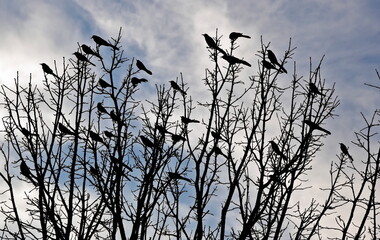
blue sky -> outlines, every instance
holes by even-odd
[[[76,48],[78,43],[92,44],[91,35],[96,34],[105,38],[116,37],[120,27],[124,28],[122,44],[128,56],[140,58],[154,73],[149,93],[154,93],[154,84],[166,84],[183,73],[184,79],[190,88],[188,92],[196,98],[206,94],[202,80],[205,68],[210,66],[205,42],[201,34],[206,33],[213,35],[218,27],[218,34],[223,35],[222,44],[227,48],[229,43],[228,35],[232,30],[250,35],[252,39],[242,41],[238,52],[246,61],[256,62],[254,55],[258,49],[262,35],[265,43],[270,42],[273,49],[280,58],[286,49],[290,38],[296,50],[293,60],[297,62],[298,74],[307,77],[310,57],[316,65],[322,56],[326,54],[321,74],[326,80],[328,86],[336,85],[336,93],[341,102],[336,113],[340,116],[328,121],[325,127],[334,133],[325,140],[325,147],[319,156],[318,164],[328,167],[331,161],[336,160],[336,155],[340,152],[338,142],[345,142],[350,148],[351,154],[355,157],[355,149],[349,141],[354,140],[354,132],[364,127],[360,112],[369,116],[379,105],[379,92],[366,86],[363,83],[379,84],[374,70],[380,66],[380,2],[348,0],[336,1],[323,0],[291,1],[260,0],[220,1],[138,0],[134,1],[122,0],[77,0],[59,1],[37,0],[33,1],[21,0],[8,1],[2,0],[0,4],[0,31],[2,36],[0,40],[0,84],[11,83],[19,70],[22,82],[27,82],[31,73],[36,84],[43,76],[39,62],[45,62],[52,66],[54,59],[61,63],[62,57],[69,58]],[[322,178],[327,176],[315,170],[312,175]],[[291,81],[291,73],[283,79]],[[291,69],[293,62],[289,62],[287,67]],[[253,64],[253,71],[258,66]]]

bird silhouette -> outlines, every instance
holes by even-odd
[[[247,35],[243,35],[242,33],[238,32],[231,32],[229,36],[229,38],[232,40],[230,41],[234,41],[240,37],[247,38],[251,38],[251,37]]]
[[[349,154],[348,149],[345,144],[341,143],[338,144],[340,144],[340,148],[343,154],[348,156],[351,160],[352,162],[353,160],[353,159],[351,155]]]
[[[35,182],[34,177],[29,168],[23,159],[21,159],[20,169],[20,173],[32,182],[34,186],[37,186],[38,185],[36,181]]]
[[[94,35],[91,37],[97,45],[102,46],[106,46],[111,47],[116,50],[119,50],[119,48],[114,45],[113,45],[102,38],[96,35]]]
[[[58,127],[61,132],[66,135],[71,135],[75,136],[76,134],[68,128],[61,123],[58,123]]]
[[[37,136],[37,134],[33,133],[30,132],[30,131],[23,127],[21,127],[21,131],[26,137]]]
[[[249,67],[251,67],[251,63],[250,65],[248,62],[241,59],[235,57],[231,55],[223,55],[222,58],[225,59],[228,63],[232,65],[237,64],[241,64],[245,65]]]
[[[155,146],[155,144],[150,140],[146,137],[144,136],[140,136],[141,142],[142,140],[143,145],[145,145],[145,146],[153,149]],[[156,148],[160,149],[159,147]]]
[[[184,116],[181,116],[181,122],[185,124],[194,123],[199,123],[200,121],[195,119],[191,119]]]
[[[103,139],[98,133],[94,132],[91,130],[89,130],[89,134],[91,139],[96,142],[100,142],[106,145],[106,144]]]
[[[128,170],[132,172],[133,170],[133,169],[124,163],[123,162],[121,158],[117,158],[113,156],[110,156],[111,162],[113,162],[115,164],[120,164],[124,167],[128,169]]]
[[[330,135],[331,133],[331,132],[321,127],[317,124],[309,120],[304,120],[303,122],[309,126],[312,131],[316,129],[317,130],[321,130],[319,131],[325,132],[325,133]]]
[[[84,53],[95,56],[101,59],[104,59],[100,56],[101,55],[91,49],[90,47],[84,44],[82,44],[81,47]]]
[[[109,113],[110,118],[114,121],[117,122],[121,122],[121,121],[120,117],[116,114],[114,110],[110,110],[112,111]]]
[[[184,180],[190,183],[191,183],[191,180],[188,178],[184,177],[177,173],[173,172],[168,172],[168,177],[169,175],[170,180]]]
[[[309,83],[309,87],[310,93],[315,94],[322,95],[320,96],[324,96],[326,95],[322,93],[314,83],[310,82]]]
[[[218,146],[215,145],[213,148],[213,152],[214,151],[216,155],[221,155],[225,157],[226,159],[227,157]]]
[[[117,136],[115,135],[111,132],[106,130],[102,132],[104,133],[104,135],[109,138],[113,138]]]
[[[144,78],[142,78],[132,77],[131,80],[133,87],[135,87],[139,84],[143,82],[148,82],[148,80]]]
[[[277,144],[273,141],[269,141],[271,145],[271,147],[273,151],[274,152],[282,158],[286,160],[287,160],[287,158],[283,152],[281,152]]]
[[[90,61],[87,57],[82,54],[78,52],[74,52],[73,55],[75,55],[78,60],[84,62],[86,62],[94,66],[96,66],[94,63],[90,62]]]
[[[108,114],[107,110],[105,109],[101,102],[100,101],[97,105],[97,109],[100,114],[104,113]]]
[[[286,69],[280,64],[279,63],[275,55],[272,51],[268,49],[267,51],[268,55],[268,58],[273,65],[277,65],[280,69],[282,71],[286,73],[287,73]]]
[[[167,134],[165,133],[172,134],[167,130],[163,127],[163,126],[156,124],[155,127],[162,135]]]
[[[48,74],[53,75],[53,76],[58,78],[58,77],[48,65],[44,63],[40,63],[40,65],[41,65],[44,72],[44,73]]]
[[[175,90],[180,92],[184,95],[188,94],[183,90],[182,90],[178,84],[174,81],[169,81],[171,85],[171,87]]]
[[[214,139],[218,140],[222,140],[222,138],[220,134],[215,132],[216,131],[211,131],[211,134]]]
[[[99,86],[104,89],[104,88],[111,87],[114,89],[115,89],[117,88],[107,82],[101,78],[99,78],[98,83]]]
[[[173,145],[180,141],[186,141],[186,138],[180,135],[176,134],[171,134],[171,138],[173,142]]]
[[[94,177],[98,177],[100,176],[100,172],[98,167],[95,163],[95,167],[91,166],[90,167],[90,171],[89,169],[90,174],[94,176]]]
[[[267,70],[273,69],[277,70],[277,68],[271,63],[265,60],[263,60],[262,63],[264,68],[269,69]]]
[[[152,75],[152,72],[148,69],[147,69],[143,63],[139,60],[137,60],[136,63],[136,67],[140,70],[145,71],[147,74]]]
[[[227,53],[217,45],[215,41],[207,34],[202,34],[204,37],[207,44],[209,48],[216,50],[217,50],[223,54],[223,55],[227,55]]]

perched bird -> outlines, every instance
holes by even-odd
[[[101,78],[99,78],[98,83],[99,86],[104,89],[104,88],[111,87],[114,89],[115,89],[117,88],[107,82]]]
[[[104,144],[105,144],[105,143],[102,137],[100,137],[100,135],[96,133],[91,130],[89,130],[89,134],[91,139],[96,142],[100,142]]]
[[[211,131],[211,134],[213,138],[218,140],[222,140],[222,139],[219,133],[214,132],[216,131]]]
[[[119,50],[119,48],[113,45],[102,38],[96,35],[94,35],[91,37],[97,45],[102,46],[106,46],[114,48],[115,50]]]
[[[168,177],[169,175],[170,180],[184,180],[190,183],[191,183],[191,180],[188,178],[184,177],[177,173],[173,172],[168,172]]]
[[[176,134],[172,134],[171,136],[172,142],[173,140],[173,144],[175,144],[180,141],[186,141],[186,138],[180,135]]]
[[[245,65],[249,67],[251,67],[251,63],[250,65],[248,62],[241,59],[235,57],[231,55],[223,55],[222,58],[225,59],[228,63],[232,65],[237,64],[241,64]]]
[[[37,136],[37,134],[33,133],[30,132],[30,131],[23,127],[21,127],[21,132],[27,137],[33,136]]]
[[[343,154],[347,155],[353,162],[353,159],[351,155],[349,154],[348,149],[345,144],[341,143],[338,144],[340,144],[340,148]]]
[[[217,50],[223,54],[223,55],[227,55],[225,51],[219,47],[213,39],[207,34],[202,34],[204,37],[207,44],[209,48]]]
[[[107,110],[105,109],[101,102],[100,101],[97,105],[97,109],[100,114],[104,113],[108,114]]]
[[[109,138],[113,138],[117,136],[115,135],[111,132],[106,130],[102,132],[104,133],[104,135]]]
[[[275,55],[272,51],[268,49],[267,51],[268,55],[268,58],[273,65],[277,65],[280,69],[282,72],[287,73],[286,69],[280,64],[279,63]]]
[[[96,164],[95,167],[91,166],[90,167],[90,171],[89,169],[90,174],[96,177],[99,177],[100,176],[100,172],[98,167]]]
[[[178,84],[174,81],[169,81],[171,85],[171,87],[175,90],[180,92],[184,95],[188,94],[183,90],[182,90]]]
[[[163,126],[156,124],[155,127],[162,135],[167,134],[165,133],[172,134],[167,130],[163,127]]]
[[[200,121],[195,119],[191,119],[183,116],[181,116],[181,119],[182,123],[186,124],[193,123],[199,123]]]
[[[143,82],[148,82],[148,80],[144,78],[131,77],[133,78],[131,80],[133,87],[135,87],[139,84]]]
[[[310,82],[309,83],[309,87],[310,93],[314,94],[318,94],[322,96],[324,96],[326,95],[322,93],[314,83]]]
[[[140,136],[141,142],[142,140],[143,145],[147,146],[145,147],[153,148],[155,147],[154,143],[146,137],[144,136]]]
[[[20,173],[28,179],[33,183],[33,185],[37,186],[38,185],[36,181],[32,178],[34,177],[29,168],[23,159],[21,159],[20,169]]]
[[[84,44],[82,44],[81,47],[84,53],[95,56],[101,59],[102,59],[102,58],[99,53],[98,53],[94,51],[88,46]]]
[[[225,157],[226,159],[227,157],[218,146],[215,145],[213,148],[213,152],[214,151],[216,155],[221,155]]]
[[[262,63],[264,68],[269,69],[267,70],[273,69],[277,70],[277,69],[274,65],[269,62],[265,60],[263,60]]]
[[[71,135],[75,136],[76,134],[68,128],[61,123],[58,123],[58,127],[61,132],[66,135]]]
[[[115,164],[120,164],[124,167],[128,169],[128,170],[132,172],[133,170],[133,169],[124,163],[123,163],[121,158],[117,158],[113,156],[110,156],[111,161]]]
[[[312,131],[316,129],[317,130],[321,130],[319,131],[325,132],[325,133],[330,135],[331,133],[331,132],[321,127],[317,124],[309,120],[304,120],[303,122],[309,126]]]
[[[90,62],[88,58],[82,54],[78,52],[74,52],[73,55],[77,56],[76,57],[79,61],[86,62],[94,66],[97,66],[91,62]]]
[[[251,38],[251,37],[247,35],[243,35],[242,33],[238,32],[231,32],[229,36],[229,39],[230,37],[231,41],[235,41],[237,38],[242,37],[247,38]]]
[[[271,145],[272,150],[278,155],[282,158],[286,160],[287,160],[287,158],[284,153],[281,152],[277,144],[273,141],[269,141]]]
[[[110,110],[112,111],[109,113],[110,118],[114,121],[120,123],[122,123],[122,120],[121,122],[120,116],[115,113],[114,110]]]
[[[150,75],[152,75],[152,72],[146,68],[144,64],[139,60],[137,60],[136,63],[137,68],[140,70],[144,71]]]
[[[58,78],[58,77],[48,65],[44,63],[40,63],[40,65],[41,65],[44,72],[44,73],[48,74],[53,75],[53,76]]]

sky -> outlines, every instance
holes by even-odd
[[[335,1],[323,0],[292,1],[260,0],[221,1],[139,0],[134,1],[122,0],[69,0],[65,1],[51,0],[0,0],[0,69],[0,84],[10,84],[19,70],[21,82],[27,83],[31,74],[36,83],[44,76],[39,63],[45,62],[52,66],[54,61],[61,63],[63,57],[69,58],[76,49],[79,43],[94,44],[90,38],[94,34],[109,39],[116,36],[122,27],[122,44],[128,55],[138,57],[154,72],[151,89],[146,94],[154,92],[154,84],[167,84],[182,73],[189,88],[188,92],[196,99],[206,94],[202,80],[204,76],[204,69],[211,66],[209,60],[205,42],[201,34],[206,33],[213,36],[217,30],[219,35],[223,36],[221,44],[228,48],[228,34],[233,31],[242,32],[253,37],[249,40],[243,40],[238,53],[248,61],[254,61],[254,55],[259,49],[261,35],[265,43],[271,42],[271,48],[281,58],[291,39],[293,47],[297,47],[293,60],[287,63],[290,70],[294,60],[297,62],[298,75],[308,76],[309,58],[316,65],[323,55],[322,74],[329,87],[335,84],[337,95],[341,103],[336,112],[339,116],[328,121],[324,127],[334,133],[325,139],[325,145],[317,163],[327,168],[340,152],[338,142],[345,142],[354,158],[357,154],[351,141],[355,140],[354,131],[359,131],[364,125],[360,112],[369,117],[379,105],[379,92],[364,85],[364,83],[380,85],[375,71],[380,65],[380,2],[348,0]],[[322,178],[327,177],[315,169],[311,175]],[[284,79],[292,80],[290,73]]]

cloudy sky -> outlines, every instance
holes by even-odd
[[[337,110],[338,117],[329,121],[325,127],[334,133],[326,139],[326,146],[321,156],[326,156],[326,167],[340,151],[337,142],[346,142],[355,157],[355,151],[350,141],[355,139],[353,132],[364,126],[360,113],[371,114],[379,104],[379,92],[363,85],[365,83],[380,84],[376,76],[375,69],[380,67],[380,1],[365,1],[347,0],[335,1],[323,0],[291,1],[257,0],[221,1],[138,0],[134,1],[122,0],[69,0],[65,1],[43,0],[0,0],[0,57],[0,84],[10,83],[19,71],[22,82],[27,82],[31,73],[36,82],[43,76],[39,62],[45,62],[52,66],[55,59],[60,63],[63,57],[70,58],[79,43],[93,44],[91,35],[96,34],[105,38],[116,37],[122,26],[122,44],[128,56],[137,57],[149,66],[154,73],[153,83],[157,84],[164,83],[177,77],[182,73],[189,87],[189,94],[196,96],[201,93],[204,87],[202,80],[205,68],[210,66],[205,42],[201,34],[206,33],[214,35],[216,30],[223,36],[222,43],[227,48],[229,43],[228,35],[232,30],[250,35],[253,39],[243,41],[238,51],[245,60],[254,62],[254,55],[258,49],[261,35],[265,43],[271,42],[271,47],[280,58],[286,49],[291,38],[294,47],[297,47],[293,60],[297,62],[298,75],[307,76],[310,56],[316,65],[322,56],[326,54],[321,74],[326,80],[328,86],[336,85],[336,93],[342,103]],[[283,78],[291,80],[291,74]],[[294,64],[290,61],[289,68]]]

